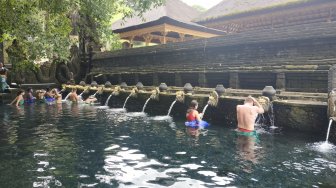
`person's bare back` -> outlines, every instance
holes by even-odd
[[[252,97],[247,97],[243,105],[237,105],[237,109],[236,107],[237,112],[238,128],[242,130],[251,131],[255,130],[254,129],[255,120],[256,120],[258,114],[260,114],[264,113],[264,110],[257,100]]]

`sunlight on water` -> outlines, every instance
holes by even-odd
[[[126,111],[124,108],[112,108],[107,110],[110,112],[119,113],[127,112]]]
[[[142,117],[146,116],[146,113],[142,112],[129,112],[125,114],[126,116],[133,117]]]
[[[151,119],[157,121],[161,121],[172,120],[172,117],[168,116],[154,116],[156,117],[152,117]]]
[[[95,108],[99,109],[109,109],[109,107],[107,106],[99,106]]]
[[[334,177],[336,170],[336,147],[329,142],[313,142],[317,139],[310,135],[301,136],[294,132],[282,132],[278,135],[268,126],[261,125],[257,127],[258,138],[237,135],[234,129],[223,124],[214,124],[210,127],[202,130],[193,130],[195,134],[191,134],[184,124],[184,120],[179,121],[169,116],[158,116],[152,117],[142,112],[128,112],[124,109],[103,108],[96,106],[65,103],[58,107],[48,105],[34,106],[34,108],[25,108],[20,111],[6,106],[0,112],[0,183],[6,187],[50,187],[196,187],[336,187],[336,181]]]

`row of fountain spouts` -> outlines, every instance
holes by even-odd
[[[268,113],[271,125],[271,128],[274,127],[274,119],[273,106],[271,102],[270,105],[270,113]],[[329,137],[330,133],[331,126],[334,120],[333,118],[330,118],[325,142],[328,142]],[[224,92],[225,88],[224,89],[223,85],[217,85],[216,89],[217,93],[222,92]],[[168,111],[167,116],[170,116],[171,111],[173,107],[177,101],[177,99],[173,101]],[[142,109],[142,112],[144,112],[149,101],[150,101],[151,97],[149,97],[146,101]],[[123,105],[123,109],[125,109],[127,102],[132,95],[134,93],[131,93],[126,99]],[[259,115],[256,121],[256,123],[257,123],[263,119],[264,119],[263,115]],[[202,114],[204,115],[209,105],[209,102],[203,109]],[[105,103],[105,106],[108,106],[108,103],[111,97],[112,97],[112,93],[107,99]],[[184,87],[189,89],[189,91],[192,87],[188,82]],[[166,84],[162,83],[161,82],[160,87],[164,87],[167,88]],[[65,97],[64,101],[66,101],[67,100],[71,93],[70,93]],[[271,90],[270,86],[266,86],[264,90],[266,89]],[[143,86],[141,82],[140,82],[136,84],[138,85],[136,86]],[[82,96],[85,91],[85,90],[81,93],[80,93],[79,97],[83,97]],[[99,91],[98,89],[97,93],[96,91],[93,96],[95,97]],[[127,84],[123,83],[123,87],[124,86]]]
[[[174,100],[170,106],[169,110],[168,111],[167,116],[170,116],[171,111],[173,107],[178,100],[176,100],[178,99]],[[148,98],[145,103],[142,109],[142,112],[145,112],[146,107],[148,103],[152,97],[152,96]],[[132,92],[131,94],[129,94],[125,101],[123,105],[123,109],[125,109],[127,102],[129,99],[133,94]],[[110,100],[113,95],[113,94],[114,93],[110,94],[105,103],[104,106],[108,106],[108,104]],[[209,105],[208,103],[203,109],[202,114],[204,115],[205,112]],[[82,98],[83,93],[87,90],[85,90],[78,95],[81,100]],[[71,92],[62,100],[65,101],[69,98],[69,97],[71,93]],[[94,97],[98,94],[99,90],[95,92],[93,96]]]

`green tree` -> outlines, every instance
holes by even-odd
[[[43,58],[47,58],[51,60],[68,61],[70,51],[69,48],[72,42],[73,42],[69,36],[73,32],[81,34],[86,33],[82,37],[90,36],[97,42],[102,42],[110,40],[115,40],[115,36],[112,33],[110,27],[113,16],[117,14],[122,14],[126,17],[132,16],[134,13],[141,14],[151,7],[160,5],[165,0],[0,0],[0,42],[17,40],[20,44],[20,51],[16,53],[25,54],[25,63],[31,64],[36,60]]]

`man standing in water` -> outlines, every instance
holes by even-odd
[[[264,113],[264,109],[263,108],[256,99],[250,96],[246,98],[243,105],[237,105],[236,110],[237,110],[238,130],[238,131],[243,132],[253,132],[254,130],[254,125],[258,114],[260,114]]]

